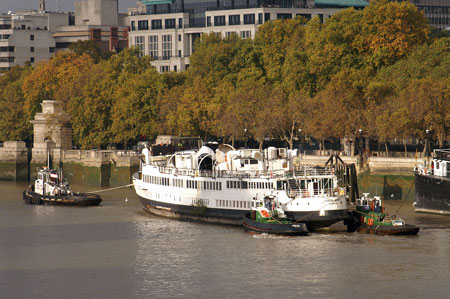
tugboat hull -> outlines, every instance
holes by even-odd
[[[75,193],[68,195],[61,195],[53,196],[43,195],[33,192],[30,187],[29,189],[23,192],[23,199],[26,203],[31,204],[57,205],[70,206],[98,206],[102,200],[99,195],[95,194],[87,193]]]
[[[308,235],[309,232],[306,225],[303,223],[264,223],[255,221],[250,218],[250,213],[248,213],[243,216],[242,225],[248,230],[261,233],[265,233],[281,235]]]
[[[425,175],[415,172],[415,179],[416,199],[415,212],[421,212],[443,214],[450,215],[450,178],[446,177],[442,177],[431,175]]]
[[[400,226],[389,226],[381,225],[375,226],[370,226],[364,223],[362,223],[358,230],[359,233],[375,234],[380,235],[417,235],[420,229],[420,228],[417,227],[412,225],[407,224]]]

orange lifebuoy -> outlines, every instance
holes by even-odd
[[[368,221],[368,225],[372,226],[374,222],[375,221],[371,218],[369,218]]]
[[[260,213],[264,218],[268,218],[269,216],[268,212],[265,210],[261,210]]]

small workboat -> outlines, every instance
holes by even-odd
[[[249,213],[246,213],[243,217],[242,225],[248,230],[261,233],[265,233],[281,235],[308,235],[309,232],[305,223],[300,223],[294,222],[288,219],[281,208],[275,205],[274,198],[266,196],[263,200],[255,200],[252,208]]]
[[[359,225],[357,232],[381,235],[417,235],[420,229],[414,225],[406,224],[404,220],[396,216],[385,213],[381,198],[377,196],[370,198],[368,193],[364,193],[362,198],[357,200],[356,206],[356,210],[354,213],[356,219]]]
[[[35,180],[35,184],[30,185],[23,193],[23,199],[26,203],[31,204],[63,205],[72,206],[98,206],[102,200],[99,195],[91,193],[79,193],[71,191],[68,181],[63,176],[62,170],[58,171],[47,167],[43,167],[38,169],[37,179]]]

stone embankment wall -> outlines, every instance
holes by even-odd
[[[10,141],[4,143],[3,147],[0,147],[0,180],[17,181],[34,181],[37,172],[37,168],[47,165],[47,161],[49,156],[53,168],[63,168],[64,172],[70,183],[91,186],[121,186],[130,183],[132,174],[138,170],[139,164],[138,153],[131,151],[110,150],[106,151],[100,150],[64,150],[60,148],[55,148],[55,144],[51,142],[40,143],[36,143],[32,149],[27,149],[25,143],[20,141]]]
[[[0,149],[0,180],[22,181],[28,179],[28,150],[26,146],[25,142],[19,141],[6,141]]]
[[[361,166],[361,160],[359,156],[341,156],[340,158],[346,163],[353,163],[357,165],[357,171],[383,172],[404,173],[412,173],[415,166],[424,163],[424,158],[414,158],[392,157],[381,157],[371,156],[366,159]],[[329,157],[327,156],[305,155],[300,155],[300,164],[305,165],[324,166],[327,161],[328,161]]]

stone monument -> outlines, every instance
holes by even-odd
[[[72,132],[70,120],[70,116],[60,108],[54,100],[44,100],[41,104],[42,108],[42,112],[35,114],[35,119],[30,121],[33,124],[34,138],[32,153],[32,164],[46,164],[49,153],[54,158],[61,158],[61,152],[72,148]],[[55,159],[54,162],[58,162]]]

